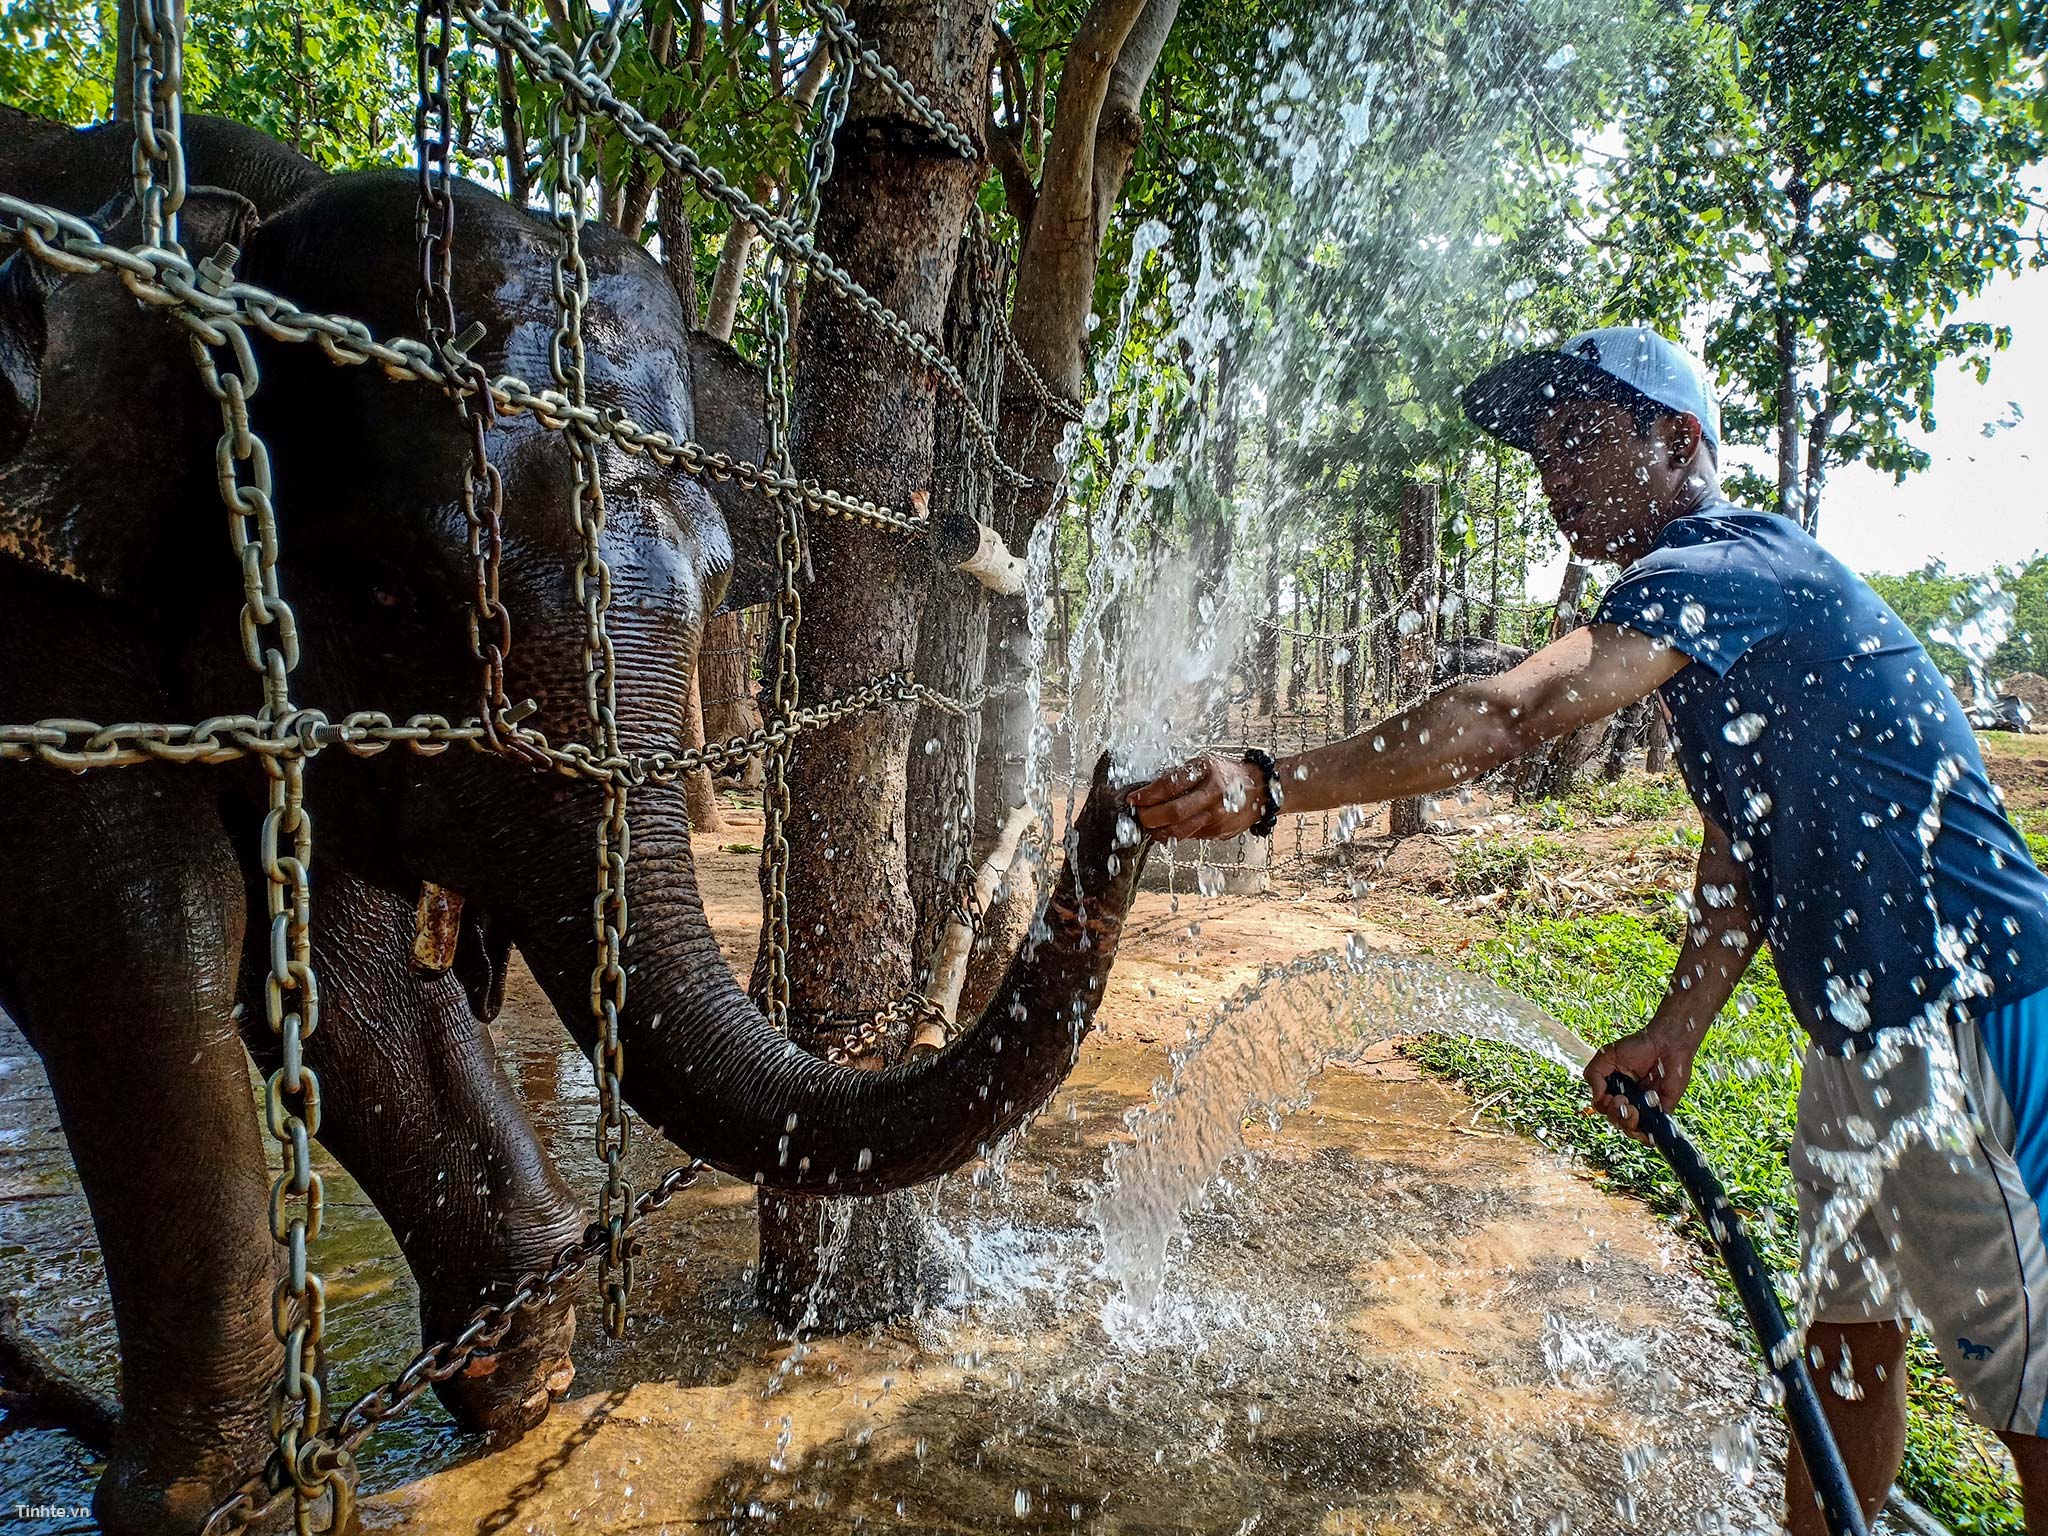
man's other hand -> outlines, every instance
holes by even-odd
[[[1596,1053],[1582,1074],[1593,1093],[1593,1108],[1611,1120],[1617,1127],[1640,1141],[1649,1141],[1639,1125],[1635,1109],[1624,1097],[1607,1092],[1607,1076],[1618,1071],[1632,1077],[1666,1113],[1675,1109],[1686,1090],[1701,1037],[1682,1027],[1653,1023],[1643,1029],[1617,1040]]]
[[[1244,832],[1260,819],[1265,809],[1263,771],[1251,763],[1231,762],[1205,753],[1132,791],[1128,801],[1142,828],[1159,841],[1228,839]]]

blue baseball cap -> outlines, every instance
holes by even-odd
[[[1693,415],[1717,460],[1721,426],[1719,406],[1698,363],[1681,347],[1647,326],[1621,326],[1582,331],[1555,348],[1522,354],[1494,366],[1466,388],[1461,399],[1468,418],[1487,433],[1522,451],[1532,451],[1537,428],[1560,405],[1593,398],[1630,406],[1645,400],[1674,413]]]

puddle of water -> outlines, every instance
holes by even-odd
[[[1577,1073],[1592,1057],[1591,1047],[1523,999],[1422,958],[1373,952],[1354,936],[1343,952],[1312,956],[1277,969],[1219,1009],[1205,1031],[1175,1055],[1172,1075],[1128,1124],[1133,1138],[1113,1152],[1107,1184],[1092,1200],[1090,1216],[1100,1233],[1106,1269],[1120,1282],[1125,1306],[1118,1314],[1127,1326],[1155,1310],[1171,1247],[1186,1213],[1227,1160],[1244,1149],[1247,1117],[1278,1115],[1306,1103],[1305,1090],[1312,1077],[1333,1062],[1356,1061],[1369,1047],[1398,1036],[1438,1031],[1518,1045]]]

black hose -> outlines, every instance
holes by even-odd
[[[1768,1368],[1784,1390],[1787,1416],[1824,1515],[1829,1536],[1868,1536],[1860,1504],[1829,1427],[1800,1349],[1779,1303],[1770,1271],[1765,1267],[1718,1178],[1671,1116],[1655,1104],[1633,1078],[1618,1072],[1607,1077],[1608,1092],[1623,1097],[1635,1110],[1639,1127],[1651,1138],[1701,1215],[1731,1277]]]

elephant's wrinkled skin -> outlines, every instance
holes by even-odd
[[[155,765],[77,775],[10,766],[0,805],[0,1002],[42,1054],[102,1240],[123,1355],[123,1418],[94,1507],[112,1532],[184,1529],[263,1458],[266,1388],[276,1369],[262,1133],[248,1095],[235,1005],[264,963],[259,770]],[[412,900],[423,880],[463,893],[470,918],[458,971],[483,1000],[508,943],[517,944],[578,1042],[588,1051],[595,787],[476,752],[323,757],[307,773],[323,1021],[308,1054],[323,1083],[323,1138],[391,1220],[421,1281],[425,1326],[445,1331],[485,1288],[545,1259],[578,1223],[455,981],[409,970]],[[239,580],[222,547],[211,449],[220,429],[177,328],[138,308],[108,275],[57,278],[17,253],[0,276],[0,719],[189,720],[247,709],[259,690],[238,649]],[[1132,885],[1135,849],[1117,858],[1115,803],[1101,782],[1079,821],[1041,940],[1017,958],[984,1019],[945,1052],[889,1073],[838,1069],[793,1047],[766,1024],[730,976],[702,917],[680,788],[636,791],[627,882],[635,921],[624,1037],[627,1098],[653,1126],[735,1176],[807,1192],[880,1192],[957,1167],[1039,1104],[1065,1073],[1096,1005]],[[327,712],[470,713],[465,526],[456,498],[465,440],[448,399],[301,347],[263,344],[254,422],[273,452],[283,549],[280,574],[304,643],[293,697]],[[677,746],[701,624],[730,583],[734,542],[714,500],[690,477],[607,447],[602,455],[622,731],[628,751]],[[280,173],[267,159],[246,193],[195,190],[185,214],[189,248],[239,245],[244,275],[309,307],[358,315],[382,336],[412,331],[417,267],[409,175]],[[492,433],[491,452],[506,481],[503,589],[517,628],[508,684],[554,741],[585,735],[583,635],[567,444],[524,416]],[[591,399],[681,437],[693,432],[692,353],[672,289],[644,252],[595,227],[587,233]],[[539,220],[465,184],[459,190],[458,320],[487,327],[478,355],[492,371],[546,379],[554,236]],[[489,1376],[452,1390],[458,1412],[515,1426],[543,1404],[548,1375],[566,1362],[567,1317],[516,1338]],[[192,178],[235,183],[235,134],[192,122]],[[260,1006],[243,1008],[243,1034],[266,1055]],[[102,216],[133,240],[133,218],[111,204]]]

